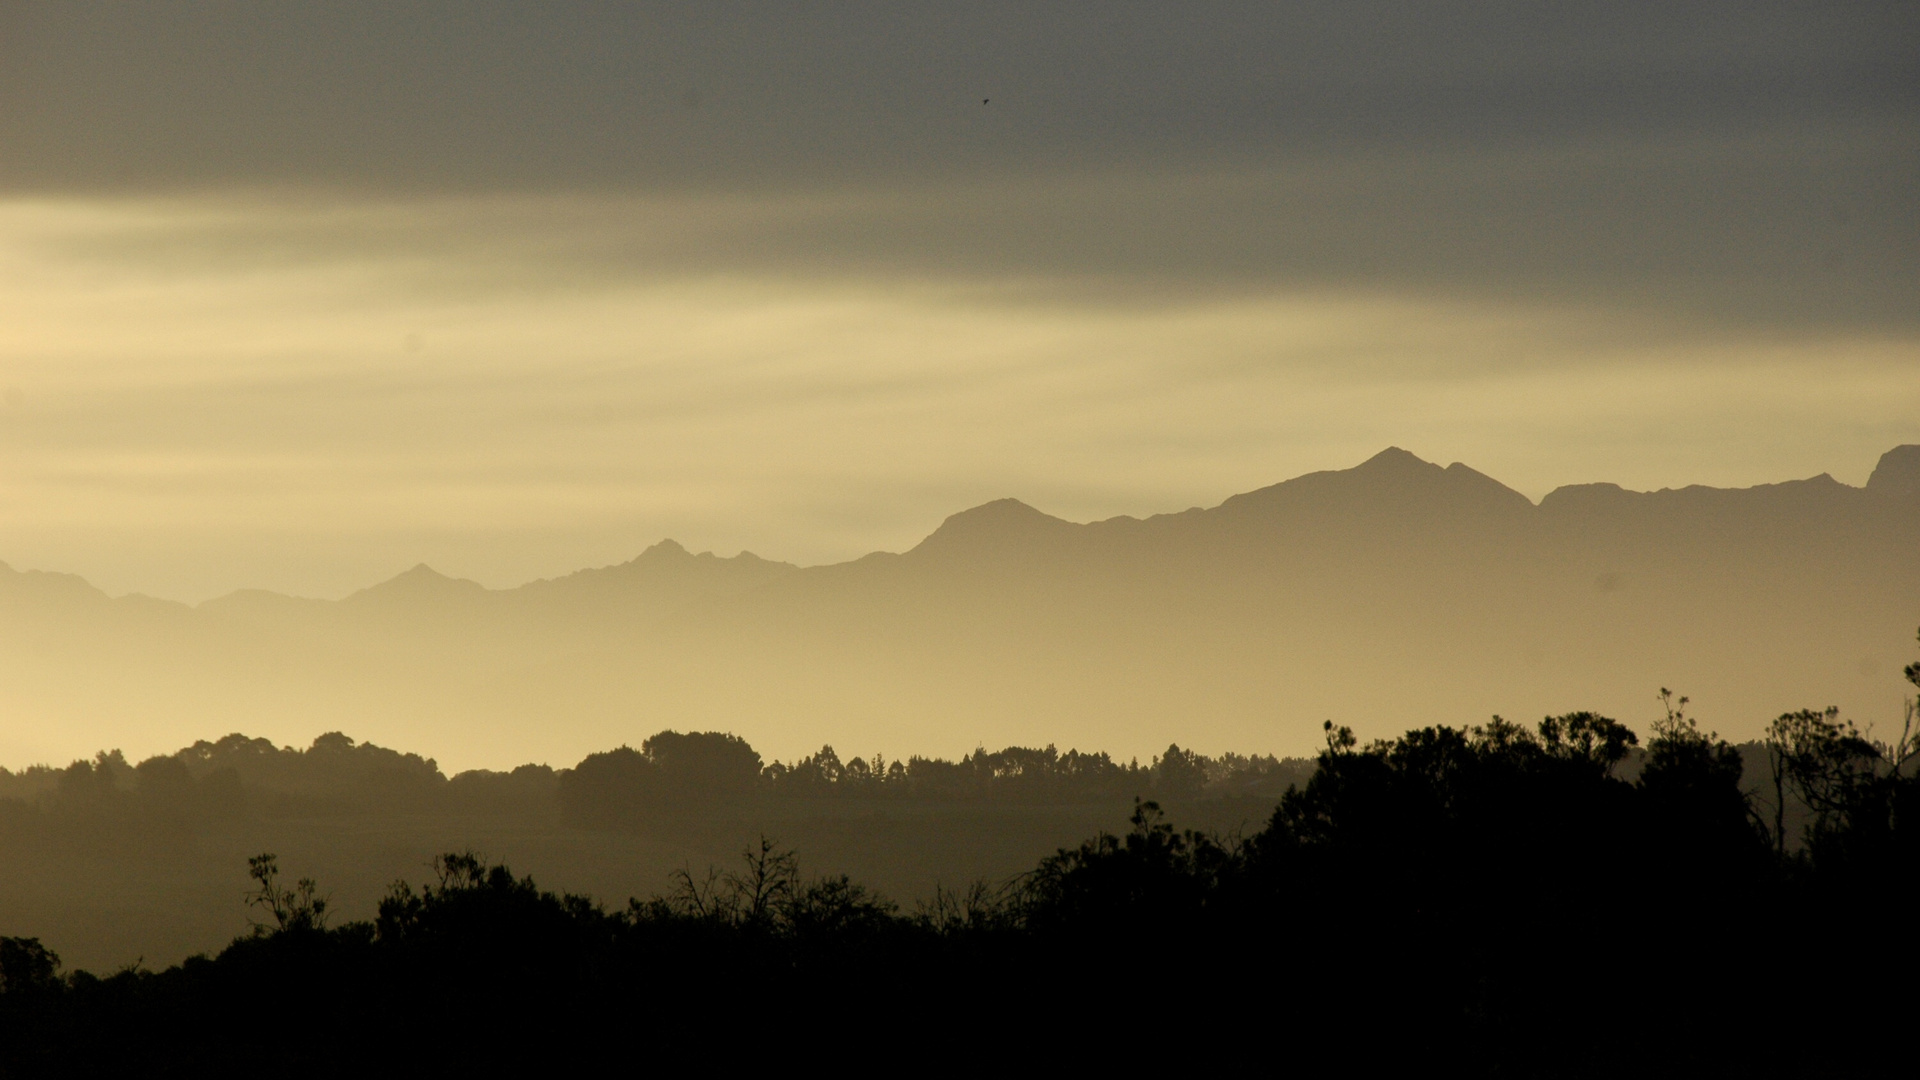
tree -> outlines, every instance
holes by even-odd
[[[38,938],[0,937],[0,995],[25,995],[43,993],[58,989],[60,982],[58,974],[61,964],[59,956],[42,945]]]
[[[673,875],[675,889],[667,899],[668,910],[686,917],[765,929],[783,920],[787,907],[800,890],[800,872],[795,854],[763,835],[756,846],[742,853],[744,871],[722,873],[710,867],[703,877],[696,877],[690,868],[682,868]]]
[[[1831,707],[1821,710],[1805,709],[1783,714],[1770,725],[1766,740],[1775,791],[1774,826],[1776,850],[1785,853],[1784,807],[1789,795],[1799,798],[1813,815],[1804,837],[1808,854],[1816,862],[1847,874],[1915,873],[1920,856],[1920,768],[1920,699],[1906,698],[1900,734],[1891,743],[1874,739]],[[1920,662],[1903,669],[1908,681],[1920,689]]]
[[[271,929],[263,923],[254,923],[255,935],[271,932],[316,932],[325,930],[328,901],[326,897],[317,895],[317,883],[311,878],[302,878],[289,890],[278,886],[277,857],[270,852],[249,858],[249,875],[256,883],[256,888],[247,894],[247,905],[267,911],[275,921]]]
[[[1644,795],[1653,830],[1649,840],[1666,854],[1669,872],[1693,874],[1732,874],[1731,860],[1750,864],[1765,839],[1741,782],[1745,766],[1738,750],[1713,732],[1701,732],[1696,721],[1685,712],[1689,699],[1662,688],[1660,695],[1666,716],[1654,722],[1646,760],[1637,784]]]
[[[1538,728],[1544,748],[1550,756],[1582,765],[1597,775],[1610,775],[1612,770],[1638,742],[1637,734],[1616,721],[1592,712],[1583,711],[1543,719]]]
[[[761,757],[743,738],[722,732],[680,732],[661,731],[643,742],[641,752],[657,767],[662,796],[670,808],[734,801],[750,793],[761,778]]]
[[[1162,795],[1179,798],[1196,797],[1207,782],[1207,759],[1193,751],[1181,749],[1177,744],[1170,744],[1165,753],[1157,758],[1151,766],[1154,790]]]
[[[1074,849],[1063,849],[1042,861],[1027,881],[1025,902],[1028,925],[1044,932],[1091,936],[1120,932],[1143,936],[1191,931],[1239,857],[1239,850],[1200,832],[1174,830],[1157,802],[1136,800],[1128,832],[1122,837],[1104,832]]]

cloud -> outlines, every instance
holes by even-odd
[[[557,287],[687,273],[976,280],[1108,296],[1124,306],[1219,292],[1314,288],[1666,309],[1686,317],[1787,326],[1911,327],[1920,279],[1920,16],[1911,4],[1605,4],[1227,3],[1194,10],[1135,3],[1039,11],[991,2],[944,10],[898,5],[607,5],[309,4],[272,1],[240,4],[10,4],[0,16],[0,191],[15,200],[313,200],[308,207],[156,221],[143,240],[190,271],[196,259],[386,259],[405,246],[426,260],[454,253],[528,288],[539,265]]]
[[[1920,290],[1920,205],[1910,198],[1910,177],[1920,170],[1920,140],[1899,129],[1846,129],[1819,134],[1778,132],[1690,142],[1618,142],[1516,149],[1342,153],[1271,163],[747,193],[734,192],[379,195],[287,188],[169,197],[17,200],[11,218],[20,254],[69,265],[139,262],[186,276],[297,263],[341,269],[420,267],[417,285],[456,291],[576,290],[690,275],[926,281],[1028,296],[1127,306],[1286,290],[1333,289],[1436,299],[1600,306],[1723,324],[1910,329],[1916,316],[1910,297]]]
[[[954,509],[1010,494],[1075,519],[1182,509],[1316,468],[1348,466],[1390,442],[1474,465],[1536,496],[1563,481],[1752,483],[1832,469],[1857,483],[1881,449],[1914,438],[1913,337],[1849,327],[1680,326],[1660,311],[1423,294],[1321,279],[1142,295],[1067,266],[1029,279],[1001,276],[984,245],[980,264],[839,259],[705,258],[733,232],[843,212],[832,200],[629,200],[558,196],[326,202],[196,200],[17,202],[0,210],[0,293],[9,299],[0,347],[0,383],[21,388],[22,406],[0,415],[0,507],[12,564],[83,571],[106,587],[196,599],[244,585],[336,596],[419,561],[498,585],[627,558],[659,537],[811,563],[911,545]]]
[[[6,156],[0,183],[39,190],[326,181],[383,188],[677,187],[769,190],[805,183],[1121,167],[1387,145],[1508,146],[1606,135],[1744,131],[1792,119],[1815,130],[1837,119],[1913,118],[1916,20],[1911,4],[1617,4],[1219,3],[1197,9],[1140,3],[1045,9],[991,2],[942,9],[887,4],[513,5],[264,2],[244,3],[10,3],[3,23]]]
[[[1008,6],[251,4],[6,4],[0,19],[0,385],[0,500],[10,563],[85,571],[108,587],[196,598],[245,584],[334,596],[421,560],[498,585],[627,557],[658,538],[811,562],[909,544],[959,506],[1011,494],[1074,518],[1177,509],[1398,445],[1480,468],[1535,495],[1565,480],[1749,483],[1830,470],[1856,482],[1887,445],[1917,439],[1915,294],[1920,292],[1920,117],[1913,5],[1242,4],[1023,10]]]

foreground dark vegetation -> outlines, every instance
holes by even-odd
[[[1646,740],[1609,718],[1574,712],[1527,728],[1498,719],[1469,731],[1435,726],[1364,747],[1333,725],[1313,771],[1280,795],[1262,827],[1237,837],[1175,828],[1151,799],[1136,803],[1128,831],[1058,851],[1024,874],[900,907],[846,876],[805,877],[793,852],[764,840],[728,871],[684,871],[664,894],[618,906],[554,892],[470,852],[441,855],[426,885],[395,884],[372,920],[333,924],[323,888],[305,880],[287,886],[272,855],[251,863],[256,928],[219,953],[160,971],[62,974],[57,958],[32,938],[0,939],[0,1026],[8,1075],[134,1070],[187,1072],[486,1071],[605,1053],[785,1066],[805,1058],[907,1068],[942,1046],[981,1060],[1279,1065],[1333,1057],[1354,1068],[1415,1062],[1519,1074],[1639,1071],[1822,1075],[1911,1054],[1910,907],[1920,875],[1920,795],[1913,710],[1897,740],[1873,740],[1829,710],[1784,714],[1748,755],[1703,731],[1673,698]],[[642,750],[599,755],[572,771],[573,810],[650,821],[711,801],[766,799],[794,773],[763,769],[725,738],[661,737]],[[735,771],[739,790],[689,792],[665,780],[688,747]]]

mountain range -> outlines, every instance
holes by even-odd
[[[14,765],[119,747],[136,756],[233,730],[301,744],[330,729],[404,748],[425,747],[456,768],[574,759],[666,728],[731,730],[782,757],[834,743],[844,752],[959,754],[977,745],[1055,744],[1145,756],[1174,741],[1206,751],[1310,752],[1325,718],[1380,736],[1415,726],[1595,708],[1645,731],[1663,685],[1692,696],[1703,725],[1745,739],[1783,710],[1836,705],[1865,724],[1899,724],[1902,678],[1920,621],[1920,445],[1889,450],[1862,489],[1822,476],[1749,488],[1630,491],[1606,483],[1560,487],[1537,503],[1461,463],[1441,467],[1393,447],[1350,469],[1314,473],[1180,513],[1073,524],[1008,498],[956,513],[912,550],[805,568],[744,553],[726,559],[663,540],[628,562],[496,591],[419,566],[337,602],[244,590],[193,607],[136,595],[111,598],[74,575],[0,568],[0,752]]]

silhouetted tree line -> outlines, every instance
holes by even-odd
[[[842,760],[830,745],[794,763],[766,763],[746,741],[729,733],[666,731],[630,747],[590,755],[570,770],[529,764],[507,772],[472,770],[447,778],[433,761],[328,732],[303,750],[237,734],[131,764],[116,750],[60,768],[35,766],[14,774],[0,767],[0,829],[23,827],[49,815],[61,822],[110,826],[187,827],[248,815],[288,816],[345,809],[378,812],[432,808],[513,814],[557,808],[564,823],[584,828],[632,828],[722,814],[738,816],[781,806],[800,808],[818,801],[872,801],[885,804],[1008,803],[1034,805],[1110,802],[1123,806],[1136,795],[1178,803],[1197,798],[1274,799],[1312,773],[1313,760],[1226,754],[1213,758],[1173,745],[1147,763],[1114,761],[1108,754],[1010,747],[994,753],[981,749],[956,761],[921,757],[888,762],[880,755]]]
[[[393,807],[424,804],[449,784],[432,760],[354,741],[339,732],[322,735],[306,750],[278,747],[266,739],[234,734],[214,742],[201,741],[172,755],[157,755],[130,766],[119,750],[100,753],[90,761],[76,761],[63,769],[35,766],[14,774],[0,768],[0,800],[28,803],[59,814],[124,815],[143,812],[157,817],[193,820],[231,816],[249,809],[277,814],[338,805]]]
[[[554,894],[470,852],[440,856],[426,885],[395,884],[372,921],[330,926],[325,896],[310,880],[284,886],[272,855],[251,862],[258,927],[220,953],[164,970],[62,975],[58,960],[34,939],[0,939],[0,1022],[7,1075],[110,1071],[275,1072],[519,1072],[602,1055],[634,1064],[694,1063],[734,1069],[1180,1068],[1187,1071],[1334,1065],[1353,1072],[1412,1067],[1523,1075],[1845,1075],[1912,1061],[1913,989],[1908,921],[1920,873],[1920,785],[1913,702],[1897,739],[1878,741],[1827,710],[1784,714],[1769,730],[1764,796],[1747,790],[1741,753],[1685,715],[1687,702],[1662,692],[1668,709],[1647,740],[1607,717],[1575,712],[1525,727],[1499,719],[1467,730],[1433,726],[1365,746],[1331,723],[1312,776],[1285,792],[1259,832],[1224,837],[1173,828],[1154,801],[1137,801],[1129,830],[1060,851],[1013,881],[944,892],[906,911],[843,877],[806,879],[793,854],[764,839],[732,871],[682,872],[664,895],[611,908],[584,896]],[[676,735],[635,755],[656,763],[699,752],[753,782],[746,746]],[[1783,835],[1787,798],[1810,808],[1798,836]],[[1623,780],[1619,767],[1637,751],[1637,775]]]
[[[819,800],[862,800],[882,803],[959,804],[991,802],[1040,805],[1127,800],[1136,796],[1179,801],[1197,798],[1275,798],[1313,772],[1312,760],[1226,754],[1213,758],[1173,745],[1146,764],[1116,762],[1108,754],[1009,747],[995,753],[980,749],[958,761],[919,757],[888,762],[880,755],[842,760],[831,746],[790,764],[777,761],[766,765],[746,741],[726,733],[664,731],[644,741],[639,751],[626,747],[591,755],[557,778],[563,820],[584,827],[616,827],[718,812]]]

